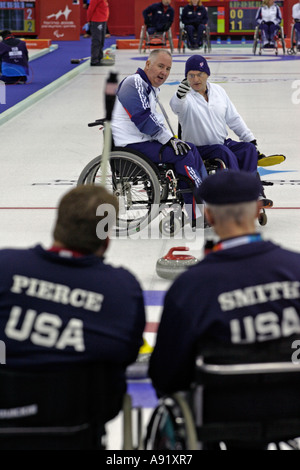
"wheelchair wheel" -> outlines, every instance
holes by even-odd
[[[208,26],[206,26],[205,35],[206,39],[206,43],[204,49],[205,53],[207,49],[208,54],[209,53],[211,52],[211,47],[210,34],[210,30]]]
[[[168,39],[171,52],[173,55],[174,48],[173,39],[171,27],[168,31]]]
[[[198,450],[197,437],[196,431],[192,414],[189,406],[186,400],[179,392],[169,397],[162,399],[160,403],[153,413],[149,423],[145,440],[145,450],[172,450],[176,451],[187,450]]]
[[[170,213],[160,221],[159,228],[160,233],[168,237],[172,237],[174,236],[181,230],[182,226],[182,211],[181,213],[181,217],[178,216],[174,211],[170,211]]]
[[[183,52],[183,54],[185,50],[184,35],[184,30],[181,28],[180,30],[178,42],[178,51],[179,53]]]
[[[143,25],[141,29],[140,35],[139,48],[138,47],[139,53],[141,53],[145,37],[146,31],[146,25]]]
[[[252,50],[254,55],[256,54],[256,52],[258,41],[259,35],[259,31],[258,27],[256,27],[254,35],[253,48]]]
[[[267,217],[266,213],[264,209],[263,208],[260,214],[259,213],[258,221],[261,226],[263,226],[267,224]]]
[[[282,51],[285,56],[286,53],[286,48],[285,41],[283,33],[281,35],[281,41]]]
[[[136,233],[140,231],[148,225],[159,213],[159,206],[161,194],[161,188],[159,180],[159,174],[155,169],[152,162],[148,161],[137,154],[120,150],[115,150],[110,153],[110,162],[105,181],[105,187],[111,192],[117,196],[119,200],[119,212],[115,226],[115,231],[117,235],[128,235]],[[77,181],[77,185],[86,184],[102,184],[101,155],[88,163],[81,173]]]

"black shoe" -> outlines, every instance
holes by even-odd
[[[98,63],[90,63],[91,66],[102,66],[101,62],[96,62]]]

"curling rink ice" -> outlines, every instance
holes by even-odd
[[[0,182],[1,191],[0,200],[1,221],[0,232],[0,247],[26,247],[41,243],[46,247],[50,246],[56,207],[61,196],[75,185],[82,169],[91,160],[102,152],[103,134],[97,127],[89,128],[88,123],[105,116],[104,101],[104,91],[106,79],[111,71],[117,72],[119,81],[139,67],[143,68],[148,55],[130,50],[116,50],[116,62],[114,67],[89,67],[89,60],[78,66],[80,73],[0,126],[0,159],[1,163]],[[289,56],[275,55],[273,50],[254,56],[250,45],[228,46],[212,45],[212,52],[206,55],[211,71],[210,82],[219,84],[225,89],[257,140],[260,151],[266,155],[281,153],[286,156],[286,161],[278,166],[260,168],[261,179],[275,184],[265,187],[266,196],[274,201],[274,208],[267,209],[268,225],[256,227],[265,239],[270,239],[287,248],[300,252],[300,54]],[[156,273],[156,261],[175,245],[189,248],[189,253],[199,259],[203,257],[203,232],[188,239],[168,239],[159,235],[149,239],[140,235],[133,239],[112,240],[106,256],[107,262],[126,267],[137,277],[145,291],[156,292],[166,291],[172,281],[160,278]],[[166,109],[173,129],[177,129],[177,120],[169,106],[169,101],[183,77],[185,62],[192,52],[188,50],[183,55],[174,50],[173,65],[169,78],[161,88],[160,99]],[[147,323],[145,337],[151,346],[155,341],[155,332],[161,315],[161,305],[146,305]],[[121,421],[118,417],[107,425],[108,437],[108,451],[121,449]],[[146,423],[151,410],[146,408],[143,416]],[[209,228],[205,233],[205,238],[214,236]],[[229,136],[236,138],[230,131]]]

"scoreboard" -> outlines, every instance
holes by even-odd
[[[253,33],[256,27],[255,17],[260,6],[262,6],[262,1],[255,0],[251,1],[235,0],[216,0],[212,1],[203,1],[203,6],[206,7],[208,14],[208,22],[212,35],[244,35],[242,34],[249,35]],[[183,7],[188,2],[185,0],[173,0],[172,4],[175,3],[175,8],[178,7],[179,13],[179,17]],[[275,3],[281,8],[282,17],[284,17],[284,13],[283,8],[284,0],[276,0]]]
[[[10,30],[14,33],[20,35],[37,35],[36,28],[37,28],[36,21],[36,1],[0,1],[0,30],[4,30],[6,29]]]
[[[239,1],[235,0],[229,2],[229,31],[232,32],[243,33],[252,32],[255,30],[256,24],[255,20],[256,14],[260,6],[262,6],[262,1]],[[283,6],[283,1],[276,1],[276,3],[281,9]]]

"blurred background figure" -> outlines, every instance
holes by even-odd
[[[299,53],[300,51],[300,0],[297,2],[299,3],[294,4],[292,10],[292,16],[295,23],[294,25],[296,37],[296,46]]]
[[[282,20],[281,12],[279,6],[274,3],[274,0],[264,0],[261,7],[258,10],[256,16],[256,22],[259,26],[262,34],[262,44],[264,48],[271,48],[275,47],[275,38],[280,28],[280,24]]]
[[[181,20],[184,25],[188,38],[188,47],[193,50],[201,47],[203,43],[203,33],[207,24],[208,20],[208,16],[206,8],[202,4],[202,0],[189,0],[189,4],[184,7],[182,11]]]
[[[90,27],[91,41],[91,66],[98,66],[105,65],[101,61],[103,57],[103,51],[105,39],[106,32],[106,28],[109,15],[109,6],[107,0],[89,0],[89,3],[87,11],[87,19]]]
[[[0,79],[7,84],[22,84],[26,83],[29,74],[28,61],[28,50],[25,41],[23,41],[14,37],[10,30],[5,30],[0,33],[2,40],[0,43],[0,62],[1,70]]]
[[[174,20],[174,10],[171,5],[171,0],[163,0],[160,2],[154,3],[147,7],[143,12],[144,21],[146,26],[148,34],[153,34],[157,32],[165,32],[169,30]]]

